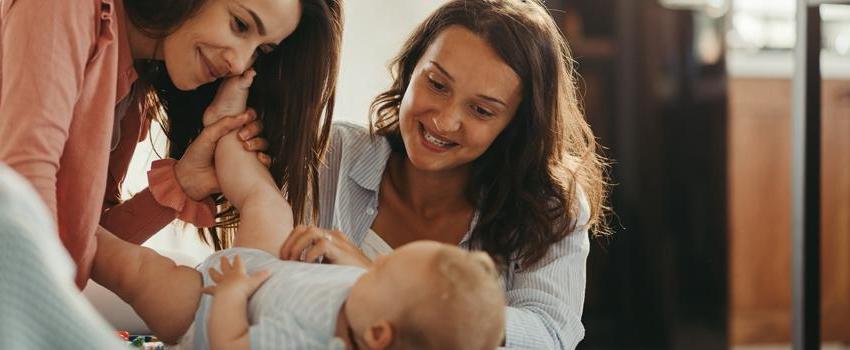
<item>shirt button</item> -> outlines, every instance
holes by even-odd
[[[370,207],[370,209],[369,207],[366,211],[366,213],[369,215],[374,215],[375,213],[375,209]]]

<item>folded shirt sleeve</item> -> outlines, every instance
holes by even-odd
[[[174,171],[175,159],[161,159],[153,162],[152,167],[148,174],[149,187],[136,194],[131,198],[113,206],[105,210],[101,218],[100,225],[122,239],[131,243],[138,244],[143,243],[176,218],[199,227],[212,227],[215,222],[215,206],[213,200],[209,198],[202,201],[195,201],[187,196],[177,181]]]
[[[181,220],[192,224],[198,227],[212,227],[215,223],[215,204],[211,197],[208,197],[202,201],[197,201],[190,199],[178,182],[174,171],[174,167],[177,161],[173,159],[162,159],[153,162],[151,169],[148,173],[149,188],[152,195],[156,202],[163,206],[173,209],[177,212],[177,218]]]
[[[580,206],[577,228],[561,241],[553,245],[542,260],[530,266],[521,268],[516,271],[513,279],[507,287],[506,294],[508,307],[506,311],[506,347],[528,349],[574,349],[584,337],[584,328],[581,322],[586,284],[586,262],[589,251],[589,238],[586,224],[589,218],[589,208],[586,200],[582,194],[578,195]]]

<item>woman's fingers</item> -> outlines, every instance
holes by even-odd
[[[290,259],[295,260],[299,260],[302,254],[309,246],[313,244],[317,241],[321,239],[320,235],[317,228],[313,227],[310,227],[302,233],[295,241],[289,251],[290,255]]]
[[[290,252],[292,247],[295,242],[302,234],[307,228],[306,226],[302,225],[298,225],[292,230],[282,246],[279,255],[281,259],[285,260],[289,260],[291,255]]]
[[[258,137],[245,141],[243,141],[243,146],[245,150],[253,152],[263,152],[267,150],[269,146],[268,142],[265,139]]]
[[[257,152],[257,156],[259,161],[266,167],[270,167],[272,159],[266,154],[261,152]]]
[[[318,239],[306,252],[303,261],[306,262],[319,262],[318,259],[323,256],[329,259],[332,259],[329,255],[330,251],[332,248],[332,244],[324,239]]]
[[[262,121],[254,119],[253,121],[243,126],[240,130],[238,135],[241,141],[247,141],[252,139],[258,136],[262,133],[263,127]],[[252,118],[256,118],[255,117],[254,111],[249,109],[248,113],[252,113]]]
[[[299,259],[306,248],[322,237],[322,231],[318,227],[308,226],[300,230],[294,230],[285,243],[282,252],[282,256],[285,256],[284,260],[299,260]]]
[[[250,120],[251,117],[247,112],[239,115],[231,117],[225,117],[203,129],[197,141],[201,141],[208,145],[213,149],[218,140],[230,132],[240,127]]]

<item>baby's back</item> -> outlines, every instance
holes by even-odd
[[[244,263],[249,274],[259,270],[267,270],[272,274],[249,300],[248,310],[251,344],[251,349],[325,349],[334,348],[335,343],[343,349],[343,344],[333,338],[338,312],[349,293],[352,285],[365,270],[354,267],[302,263],[282,260],[263,251],[247,248],[232,248],[213,254],[196,268],[203,274],[204,287],[213,284],[207,272],[210,267],[218,269],[220,257],[225,256],[232,260],[234,256],[239,255]],[[192,343],[192,349],[209,349],[206,323],[212,299],[211,295],[204,295],[199,305],[192,330],[183,338]]]

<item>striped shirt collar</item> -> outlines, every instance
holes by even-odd
[[[369,142],[367,151],[360,153],[355,160],[348,177],[365,189],[377,193],[379,190],[380,183],[392,150],[388,142],[385,137],[377,136],[369,136],[373,138],[373,142]]]
[[[373,142],[369,143],[365,152],[361,152],[354,160],[350,171],[347,176],[360,186],[378,196],[380,184],[392,151],[391,146],[385,137],[379,136],[371,136]],[[479,220],[479,211],[475,208],[473,216],[468,229],[461,240],[460,246],[470,248],[468,247],[471,234]]]

